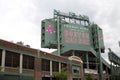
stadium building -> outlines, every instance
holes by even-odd
[[[96,24],[91,24],[88,17],[84,15],[77,15],[74,13],[69,12],[69,14],[63,13],[59,11],[54,10],[54,17],[49,19],[46,19],[42,20],[41,25],[41,47],[44,48],[50,48],[57,49],[55,52],[51,53],[44,52],[38,49],[33,49],[32,47],[31,49],[29,45],[24,45],[20,42],[16,43],[10,42],[3,40],[0,39],[0,72],[0,80],[57,80],[56,78],[56,74],[61,72],[64,68],[66,72],[67,70],[67,76],[68,80],[85,80],[89,79],[96,80],[110,80],[111,72],[111,66],[102,58],[101,53],[104,53],[105,48],[103,38],[103,33],[101,28]],[[112,55],[117,56],[110,52],[110,61],[112,62],[119,63],[120,60],[118,56],[115,60],[112,56]]]

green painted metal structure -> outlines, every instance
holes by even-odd
[[[80,57],[82,53],[82,55],[86,55],[86,58],[85,56],[87,63],[87,68],[89,68],[89,56],[93,56],[91,57],[96,58],[96,66],[100,65],[99,66],[99,70],[98,68],[100,75],[100,79],[98,80],[103,80],[102,74],[103,72],[103,64],[110,68],[110,65],[101,57],[101,53],[104,53],[105,46],[104,48],[103,34],[102,29],[96,24],[91,24],[88,17],[84,15],[76,15],[76,14],[71,12],[67,13],[59,12],[61,11],[54,10],[54,17],[50,19],[46,19],[42,21],[41,40],[41,46],[44,48],[53,48],[58,50],[52,53],[60,56],[61,55],[65,55],[69,56],[72,55],[76,55]],[[72,51],[73,52],[69,54],[70,51]]]
[[[109,60],[111,63],[110,67],[111,65],[111,78],[115,80],[120,80],[120,57],[118,56],[109,48],[109,50],[108,54]]]
[[[109,58],[109,60],[115,64],[120,65],[120,57],[116,55],[113,51],[112,52],[110,48],[109,50],[109,54],[108,52]]]
[[[63,50],[76,50],[87,51],[91,51],[91,49],[96,50],[94,49],[98,49],[98,43],[100,44],[99,46],[102,52],[104,52],[104,47],[103,36],[102,29],[95,24],[90,25],[90,23],[88,17],[83,16],[79,16],[79,19],[78,16],[74,14],[70,14],[70,12],[68,16],[67,15],[63,15],[59,13],[56,11],[54,11],[54,16],[55,14],[54,18],[50,19],[46,19],[42,21],[42,25],[41,28],[42,26],[41,30],[42,32],[41,39],[42,39],[41,42],[41,46],[44,48],[55,48],[55,49],[59,48],[58,45],[59,44],[61,48],[61,53],[67,52]],[[99,38],[99,40],[96,39]],[[97,33],[98,31],[98,35]]]

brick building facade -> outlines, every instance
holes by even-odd
[[[83,63],[79,57],[74,56],[67,58],[60,56],[55,55],[41,51],[37,49],[30,48],[22,45],[20,45],[10,42],[3,40],[0,39],[0,67],[1,65],[0,74],[0,80],[56,80],[55,75],[56,72],[60,72],[62,70],[60,69],[66,68],[69,74],[68,75],[68,80],[82,80],[84,79],[83,64]]]

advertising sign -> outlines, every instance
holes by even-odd
[[[87,74],[98,74],[98,71],[97,70],[89,69],[84,69],[84,73]]]
[[[48,48],[56,48],[57,42],[57,36],[56,25],[56,21],[53,19],[47,19],[42,21],[42,24],[41,33],[42,31],[41,36],[41,47]]]
[[[62,43],[67,44],[67,45],[71,44],[75,46],[76,45],[81,45],[82,46],[83,45],[87,45],[88,47],[91,43],[90,42],[90,33],[89,28],[82,26],[74,24],[65,24],[63,25],[62,26]]]

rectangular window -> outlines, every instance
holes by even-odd
[[[66,63],[61,63],[61,70],[66,71],[68,70],[67,65]]]
[[[80,75],[80,66],[72,66],[72,71],[74,75]]]
[[[54,61],[52,63],[52,68],[53,72],[58,72],[59,70],[59,63]]]
[[[67,64],[63,63],[61,63],[61,69],[67,68]]]
[[[50,60],[44,59],[42,59],[42,71],[50,71]]]
[[[12,67],[19,67],[19,63],[20,57],[19,59],[20,55],[20,54],[14,52],[8,51],[6,51],[5,62],[5,66]]]
[[[34,69],[34,57],[26,55],[23,55],[23,68],[26,69]]]
[[[1,67],[2,59],[2,50],[0,48],[0,65]]]
[[[79,78],[73,78],[73,80],[82,80]]]

